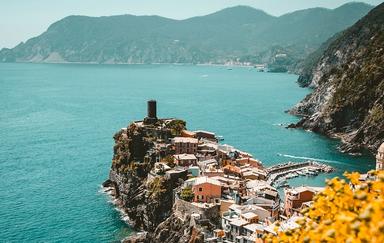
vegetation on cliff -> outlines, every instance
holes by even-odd
[[[276,17],[269,15],[262,11],[244,6],[232,7],[209,15],[181,20],[176,20],[155,16],[139,16],[127,15],[102,17],[69,16],[51,25],[46,32],[19,45],[12,49],[3,49],[0,53],[0,61],[43,62],[77,62],[100,63],[222,63],[229,61],[248,60],[254,63],[275,63],[274,47],[278,46],[289,55],[286,61],[290,62],[294,59],[303,57],[314,50],[324,41],[336,33],[353,24],[373,7],[362,3],[351,3],[332,10],[321,8],[302,10]]]
[[[302,85],[310,86],[315,88],[314,92],[309,95],[292,110],[293,113],[304,116],[298,125],[307,129],[333,136],[338,136],[343,138],[342,150],[348,152],[356,152],[365,147],[375,152],[380,144],[384,141],[384,24],[384,4],[380,4],[366,16],[351,27],[324,45],[325,49],[319,58],[317,53],[312,56],[316,61],[309,61],[310,65],[299,79]]]
[[[328,181],[325,190],[316,196],[314,202],[310,208],[305,209],[303,218],[297,222],[301,225],[300,228],[279,233],[277,237],[270,235],[266,238],[266,242],[367,242],[384,242],[384,171],[376,172],[370,172],[371,176],[376,174],[376,180],[364,182],[359,181],[360,176],[358,173],[346,174],[350,181],[350,183],[343,179],[335,178]]]

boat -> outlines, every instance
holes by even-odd
[[[224,139],[224,137],[220,135],[217,135],[216,138],[218,141],[223,141]]]
[[[306,174],[301,171],[297,171],[296,173],[300,176],[304,176]]]

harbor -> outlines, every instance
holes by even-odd
[[[302,163],[294,162],[289,162],[272,166],[265,169],[267,173],[267,183],[277,188],[288,187],[289,185],[287,180],[301,176],[316,176],[320,173],[329,173],[335,170],[334,168],[328,165],[313,161],[300,162]]]

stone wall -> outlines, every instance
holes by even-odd
[[[220,204],[217,204],[213,206],[207,207],[200,207],[191,203],[175,197],[175,202],[173,206],[173,210],[178,213],[185,217],[188,215],[196,214],[200,214],[200,219],[205,219],[209,220],[212,224],[217,225],[219,225],[220,221]]]

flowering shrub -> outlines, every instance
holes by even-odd
[[[359,173],[344,174],[350,181],[350,183],[343,179],[335,178],[327,181],[327,185],[324,191],[320,193],[315,197],[314,202],[310,208],[304,209],[303,213],[304,217],[297,222],[301,227],[285,232],[279,232],[277,236],[269,235],[265,237],[265,242],[348,242],[352,243],[357,242],[384,242],[384,171],[377,172],[373,171],[368,173],[376,176],[376,179],[363,182],[359,181],[360,175]]]

